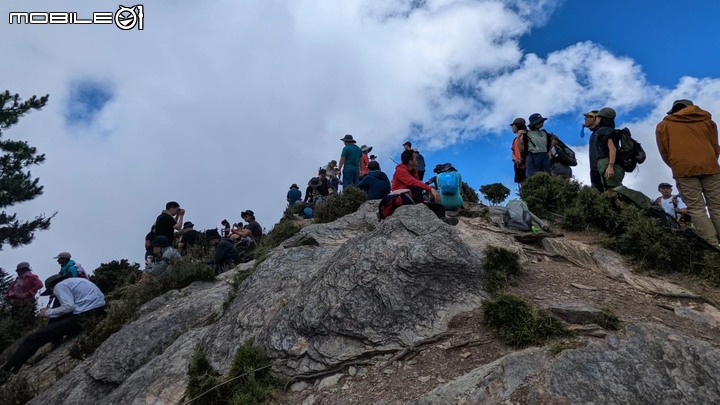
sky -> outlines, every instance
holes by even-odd
[[[716,0],[638,2],[607,0],[601,3],[551,0],[382,0],[144,1],[143,29],[122,30],[112,25],[8,24],[9,12],[77,12],[80,20],[96,12],[116,11],[118,3],[67,0],[54,2],[26,0],[0,3],[0,44],[2,88],[24,96],[51,94],[47,107],[23,117],[18,125],[2,133],[8,139],[26,140],[47,156],[46,162],[30,169],[44,187],[43,196],[8,209],[22,218],[58,211],[49,230],[37,232],[31,245],[0,250],[0,266],[12,273],[17,263],[27,260],[43,280],[60,269],[52,257],[66,250],[88,271],[114,259],[142,262],[145,235],[167,201],[178,201],[199,230],[219,227],[221,219],[238,222],[242,210],[253,209],[260,224],[269,230],[281,217],[290,183],[305,184],[321,165],[339,157],[345,133],[372,147],[383,169],[391,176],[405,140],[420,148],[430,171],[437,164],[451,161],[473,188],[498,181],[513,189],[509,122],[536,112],[548,118],[545,127],[574,148],[580,162],[573,172],[578,180],[588,184],[587,135],[580,137],[582,112],[609,106],[617,110],[617,126],[629,128],[648,153],[647,161],[626,177],[625,184],[655,197],[659,182],[672,180],[670,171],[659,158],[653,131],[675,99],[688,98],[713,114],[720,114],[720,71],[716,60],[720,47],[716,21],[720,8]]]

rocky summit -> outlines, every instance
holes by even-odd
[[[720,351],[718,347],[719,313],[711,292],[697,292],[673,280],[636,274],[622,257],[580,237],[553,235],[528,242],[500,224],[501,208],[466,207],[469,213],[454,227],[441,221],[423,205],[403,206],[382,223],[377,220],[377,202],[367,202],[356,212],[326,224],[311,224],[270,252],[260,264],[248,263],[221,275],[216,282],[196,282],[183,289],[171,291],[144,304],[139,317],[108,338],[89,358],[79,362],[68,355],[70,341],[51,351],[44,349],[20,372],[38,392],[30,404],[180,404],[188,402],[188,366],[196,348],[202,348],[212,366],[225,375],[237,348],[248,340],[266,352],[275,374],[284,378],[287,390],[278,393],[274,403],[303,404],[606,404],[629,403],[666,404],[712,404],[720,399]],[[483,251],[489,246],[500,246],[517,253],[525,273],[509,290],[563,321],[576,334],[517,351],[499,341],[482,322],[481,304],[494,296],[484,288]],[[602,322],[608,309],[616,313],[621,324],[616,331]],[[237,288],[230,281],[243,272],[249,274]]]

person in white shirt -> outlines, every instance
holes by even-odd
[[[687,214],[687,206],[679,195],[673,195],[672,192],[673,186],[668,183],[664,182],[659,184],[658,190],[662,195],[655,200],[656,205],[661,206],[667,214],[677,219]]]
[[[28,359],[33,356],[38,349],[48,343],[62,341],[63,337],[77,335],[82,329],[81,320],[93,315],[102,315],[106,304],[104,295],[95,284],[85,278],[69,278],[59,275],[53,275],[45,281],[46,290],[40,296],[53,294],[60,303],[58,307],[40,309],[40,315],[49,318],[47,326],[41,328],[26,337],[15,352],[3,367],[4,371],[17,372]]]

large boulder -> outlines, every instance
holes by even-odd
[[[360,211],[329,224],[311,226],[303,229],[300,234],[312,236],[320,246],[301,246],[277,251],[258,267],[253,277],[242,286],[235,301],[223,319],[216,324],[212,341],[207,342],[213,363],[226,370],[236,346],[249,338],[267,348],[271,357],[275,358],[276,370],[289,376],[328,369],[345,361],[362,356],[397,350],[445,331],[449,321],[454,315],[477,307],[487,295],[482,288],[480,256],[466,245],[457,235],[454,228],[442,222],[428,209],[422,205],[400,207],[390,218],[378,223],[373,204],[366,204]]]
[[[533,348],[511,354],[479,368],[436,389],[421,399],[410,403],[414,405],[476,403],[494,404],[499,403],[548,404],[617,404],[621,403],[674,404],[704,404],[717,403],[720,393],[720,350],[706,342],[659,324],[643,323],[628,325],[624,333],[609,336],[603,341],[592,343],[585,347],[566,350],[554,357],[543,348]]]

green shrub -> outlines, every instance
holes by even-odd
[[[9,306],[5,308],[0,308],[0,349],[0,353],[6,348],[10,347],[12,343],[26,334],[30,331],[38,327],[42,324],[42,320],[37,315],[36,301],[33,300],[31,303],[17,305],[11,309]]]
[[[518,297],[504,294],[491,301],[484,301],[482,305],[484,317],[483,323],[493,328],[497,336],[507,344],[516,348],[520,348],[543,343],[550,337],[568,335],[568,331],[559,320],[545,313],[535,310],[525,301]]]
[[[338,193],[332,194],[325,199],[323,203],[316,206],[314,212],[315,222],[320,223],[326,223],[334,221],[346,215],[356,212],[362,204],[367,201],[367,196],[365,192],[355,187],[343,188],[342,193]]]
[[[485,249],[485,255],[482,261],[483,267],[483,274],[485,289],[491,292],[496,292],[503,289],[516,277],[521,274],[522,270],[519,261],[519,256],[517,253],[501,247],[489,246]]]
[[[491,205],[496,206],[503,202],[507,198],[511,191],[501,183],[494,183],[481,186],[480,191],[484,196],[491,204]]]
[[[546,216],[548,212],[559,214],[563,214],[566,208],[570,207],[581,187],[579,183],[575,180],[571,181],[558,176],[552,176],[546,173],[537,173],[525,180],[520,190],[520,198],[525,201],[531,211],[538,216]]]
[[[616,230],[619,225],[619,220],[617,211],[613,208],[609,198],[592,187],[583,186],[579,190],[574,199],[569,203],[569,207],[565,211],[565,216],[563,225],[567,230],[583,231],[588,230],[592,226],[603,231],[612,232]]]
[[[262,350],[252,345],[251,341],[247,341],[236,350],[227,376],[222,376],[211,366],[203,352],[197,348],[188,368],[188,395],[193,404],[211,405],[220,404],[238,405],[243,404],[258,404],[274,399],[278,390],[282,387],[284,381],[273,376],[270,369],[270,361]]]
[[[462,198],[464,202],[475,203],[476,205],[479,201],[479,199],[478,195],[473,188],[469,186],[466,182],[462,182],[461,187],[461,192]]]
[[[31,386],[26,378],[22,376],[16,375],[14,376],[10,376],[8,381],[3,385],[0,386],[0,397],[3,404],[8,405],[24,405],[36,396],[34,390]],[[4,373],[1,370],[0,373]]]
[[[83,359],[90,355],[111,335],[136,318],[137,312],[141,305],[171,290],[185,288],[195,281],[215,281],[215,273],[213,268],[203,262],[199,262],[188,258],[184,258],[173,264],[173,268],[162,276],[128,285],[118,289],[113,294],[116,299],[109,302],[105,317],[100,321],[94,323],[92,327],[84,330],[70,349],[71,354],[74,358]]]
[[[708,251],[703,254],[701,270],[701,275],[707,279],[712,285],[716,286],[720,286],[720,254],[713,252]]]
[[[108,263],[102,263],[98,268],[93,271],[93,275],[90,276],[90,280],[97,285],[100,290],[106,295],[118,288],[126,285],[133,284],[139,281],[142,274],[138,263],[130,264],[126,258],[119,261],[115,260]]]

